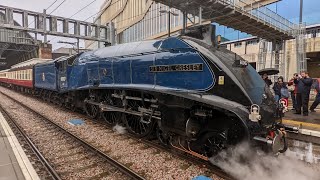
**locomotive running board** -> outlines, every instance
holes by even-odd
[[[95,102],[90,100],[86,100],[83,102],[99,106],[100,110],[103,112],[120,112],[133,115],[140,116],[148,115],[150,116],[152,114],[142,109],[145,109],[143,108],[139,108],[140,112],[136,111],[132,111],[124,108],[115,107],[113,106],[100,103]],[[160,113],[159,112],[155,112],[154,114],[153,112],[152,118],[159,120],[161,120],[161,118],[157,116],[153,116],[156,115],[160,115]]]

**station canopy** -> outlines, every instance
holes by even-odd
[[[6,29],[0,28],[0,70],[9,69],[11,66],[30,59],[34,58],[38,56],[38,42],[28,33],[24,31],[19,31],[10,29]],[[0,24],[5,22],[1,22],[4,20],[4,15],[1,11],[0,14]],[[19,25],[16,21],[15,23],[14,21],[15,25]]]

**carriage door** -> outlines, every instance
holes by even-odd
[[[95,86],[99,86],[100,84],[99,67],[99,62],[97,61],[94,61],[90,62],[86,64],[87,66],[88,81],[88,85]]]
[[[58,78],[60,79],[58,79],[60,91],[61,89],[62,91],[67,89],[68,86],[67,81],[67,60],[62,61],[58,62],[59,69],[59,73]]]

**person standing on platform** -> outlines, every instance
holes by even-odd
[[[264,80],[268,87],[270,87],[271,84],[272,86],[272,81],[269,79],[267,74],[263,74],[262,79]]]
[[[299,78],[294,79],[294,82],[297,87],[297,92],[296,96],[297,106],[295,115],[296,114],[301,114],[301,108],[302,106],[304,116],[308,116],[308,105],[310,93],[312,82],[313,81],[309,76],[308,72],[301,72],[301,74],[297,77]]]
[[[289,95],[288,96],[288,92],[284,94],[283,92],[285,92],[282,90],[286,90],[287,92],[287,85],[284,81],[283,83],[283,77],[280,76],[278,79],[277,83],[276,81],[275,83],[273,87],[273,88],[275,95],[275,101],[278,102],[281,98],[285,98],[287,99]]]
[[[297,103],[296,100],[297,86],[295,86],[294,81],[294,79],[298,78],[298,73],[294,73],[293,78],[289,80],[288,85],[288,89],[290,92],[290,94],[292,101],[293,108],[290,110],[296,110]]]
[[[320,102],[320,79],[317,79],[317,80],[314,85],[315,85],[315,90],[316,88],[317,94],[315,100],[311,106],[310,109],[311,112],[316,112],[315,109],[319,104]]]

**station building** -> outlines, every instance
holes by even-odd
[[[259,7],[263,6],[287,19],[297,24],[303,22],[301,26],[304,27],[299,32],[304,34],[304,39],[302,39],[304,46],[296,46],[297,42],[295,39],[284,41],[279,54],[280,58],[280,62],[275,62],[275,52],[273,43],[227,27],[217,24],[213,22],[216,26],[216,34],[222,35],[223,39],[221,46],[227,48],[241,56],[248,61],[258,70],[265,68],[274,67],[279,68],[281,75],[288,79],[292,76],[292,74],[298,71],[299,62],[296,53],[299,48],[306,53],[306,68],[312,77],[320,77],[320,12],[316,9],[320,6],[320,1],[316,0],[236,0],[242,8]],[[96,23],[104,25],[113,22],[116,29],[116,39],[117,43],[124,43],[150,39],[162,38],[167,36],[168,30],[168,15],[169,7],[151,0],[106,0],[101,7],[96,19]],[[172,35],[177,34],[181,31],[183,22],[183,13],[177,9],[171,8],[170,30]],[[188,14],[187,26],[199,24],[199,16],[194,16]],[[86,48],[89,49],[104,47],[103,43],[86,41]],[[201,24],[207,24],[212,22],[202,20]],[[301,12],[300,7],[303,7]]]

